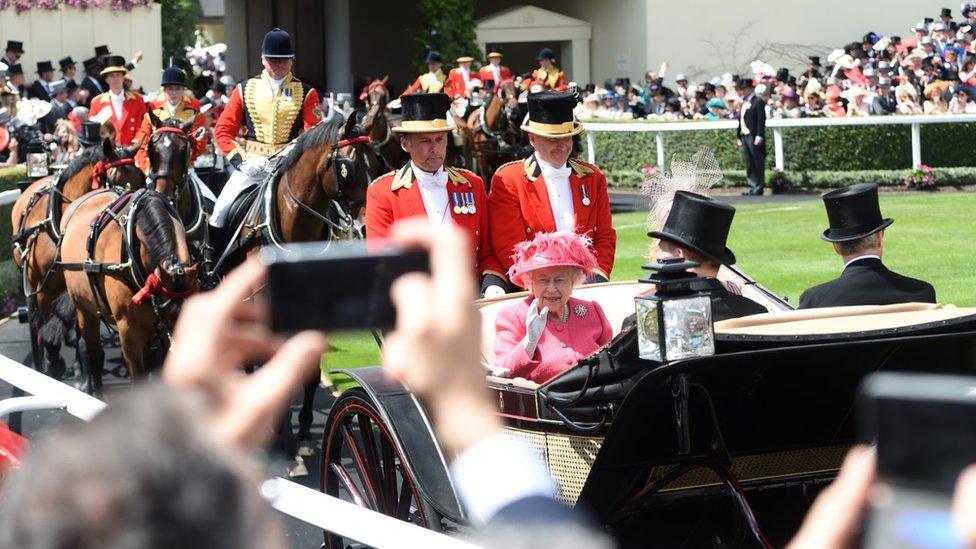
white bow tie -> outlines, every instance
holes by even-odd
[[[421,185],[426,188],[442,187],[446,186],[448,178],[446,172],[443,168],[432,174],[415,167],[414,172]]]
[[[568,178],[571,172],[571,167],[565,166],[557,168],[548,164],[544,161],[537,158],[539,161],[538,163],[545,178],[550,180],[554,178]]]

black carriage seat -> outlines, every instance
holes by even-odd
[[[237,197],[229,208],[226,227],[235,229],[242,223],[249,212],[260,192],[264,189],[264,185],[259,185],[251,188],[242,193]]]

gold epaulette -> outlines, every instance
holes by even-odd
[[[409,164],[408,164],[396,172],[391,185],[391,191],[396,191],[402,188],[407,189],[412,188],[413,174],[412,170]]]
[[[570,158],[568,163],[573,170],[577,177],[583,177],[590,174],[594,173],[595,169],[589,164],[585,162],[572,158]]]
[[[458,185],[464,185],[471,186],[470,181],[462,174],[462,170],[467,171],[460,168],[450,167],[446,169],[449,180]],[[467,173],[471,173],[474,175],[472,171]]]

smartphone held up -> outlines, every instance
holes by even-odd
[[[392,245],[379,245],[371,241],[368,249],[364,240],[333,241],[328,248],[323,250],[321,243],[295,244],[281,248],[265,247],[259,256],[268,269],[269,324],[272,330],[279,333],[289,333],[309,329],[324,331],[333,331],[392,328],[396,322],[396,313],[390,295],[391,286],[398,277],[411,272],[429,272],[429,253],[425,250],[402,249]]]

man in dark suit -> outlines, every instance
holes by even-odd
[[[99,77],[101,66],[96,58],[90,58],[83,61],[83,64],[86,76],[80,85],[82,90],[80,102],[83,106],[89,106],[92,98],[96,97],[108,89]]]
[[[54,74],[54,68],[51,61],[39,61],[37,64],[37,70],[38,78],[28,89],[28,98],[35,98],[44,101],[51,101],[50,87]]]
[[[68,92],[66,80],[58,80],[50,83],[51,105],[51,110],[43,117],[40,120],[43,132],[49,134],[54,133],[57,126],[57,120],[66,119],[72,108],[68,102],[67,97]]]
[[[845,267],[840,277],[807,290],[800,297],[800,308],[864,305],[883,305],[914,302],[936,303],[935,291],[931,284],[898,274],[886,268],[881,261],[885,229],[895,221],[890,218],[882,218],[878,201],[877,185],[862,183],[827,193],[823,196],[830,226],[822,235],[823,240],[833,243],[834,249],[844,259]]]
[[[752,80],[743,78],[736,83],[736,92],[744,99],[740,109],[739,124],[737,130],[738,142],[743,154],[749,188],[745,195],[762,195],[765,184],[765,160],[766,156],[765,133],[765,123],[766,119],[765,106],[764,100],[755,94]]]
[[[698,262],[700,266],[692,270],[704,278],[692,288],[711,295],[713,320],[717,321],[768,312],[765,307],[743,296],[737,286],[719,281],[717,277],[721,265],[733,265],[736,261],[735,255],[726,245],[735,210],[732,206],[702,195],[684,191],[677,191],[666,222],[662,230],[649,232],[647,236],[660,239],[659,247],[664,254]]]

